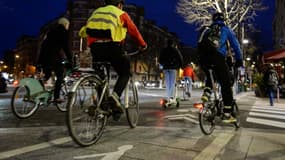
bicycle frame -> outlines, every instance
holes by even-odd
[[[27,86],[29,88],[30,94],[29,100],[33,100],[37,106],[40,103],[44,103],[42,104],[47,105],[49,104],[48,100],[51,99],[53,91],[54,90],[45,90],[45,89],[39,81],[33,78],[25,78],[21,80],[20,79],[19,85],[23,86]]]

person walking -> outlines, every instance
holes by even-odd
[[[175,85],[176,81],[177,69],[181,68],[183,63],[183,58],[180,52],[177,47],[178,46],[174,44],[173,40],[169,39],[167,42],[167,44],[166,48],[164,48],[160,54],[159,58],[159,62],[163,69],[165,80],[166,89],[167,99],[170,102],[172,102],[174,97],[174,93]]]
[[[187,64],[183,69],[183,76],[185,85],[187,83],[188,83],[187,87],[188,87],[186,94],[190,97],[191,97],[192,89],[192,83],[194,82],[195,74],[193,69],[192,64]]]
[[[274,94],[277,90],[278,84],[278,80],[279,78],[277,73],[274,69],[269,63],[266,67],[266,70],[263,77],[263,81],[266,87],[266,89],[269,99],[270,106],[274,106],[274,98],[275,94]]]
[[[64,101],[63,99],[60,99],[60,93],[61,85],[64,80],[64,71],[65,67],[67,67],[72,68],[73,60],[72,58],[73,56],[69,46],[69,39],[68,32],[70,23],[68,19],[64,17],[58,19],[57,23],[51,26],[46,35],[46,38],[43,40],[40,51],[40,56],[39,54],[37,69],[41,69],[44,74],[44,80],[46,81],[52,76],[52,72],[55,72],[56,80],[54,90],[54,102],[56,103],[60,103]],[[62,63],[66,60],[68,61],[68,66]]]
[[[138,44],[140,51],[144,51],[147,49],[147,45],[143,38],[141,34],[134,23],[131,19],[127,12],[123,11],[122,9],[125,2],[124,0],[105,0],[106,5],[98,8],[94,11],[88,19],[86,25],[82,27],[79,33],[80,37],[87,38],[88,45],[91,49],[92,59],[93,57],[93,63],[97,62],[106,61],[111,63],[111,65],[118,75],[118,78],[116,82],[112,93],[109,98],[110,102],[113,103],[112,109],[113,113],[112,115],[114,120],[117,121],[119,120],[121,115],[124,111],[124,108],[120,101],[120,97],[128,82],[131,74],[130,69],[130,62],[124,55],[123,45],[125,41],[128,32],[133,40]]]
[[[225,23],[225,18],[223,13],[216,12],[212,16],[212,24],[208,27],[204,27],[204,30],[202,31],[198,41],[198,53],[200,57],[200,64],[206,75],[206,86],[204,90],[203,94],[201,98],[202,101],[208,101],[211,96],[211,91],[213,87],[210,79],[209,66],[214,70],[215,76],[221,87],[222,96],[224,105],[224,116],[223,121],[227,123],[231,123],[236,121],[236,118],[232,114],[233,95],[232,88],[232,82],[230,73],[229,68],[226,61],[227,53],[227,48],[232,47],[235,54],[235,67],[239,67],[243,66],[241,49],[238,41],[234,33]]]

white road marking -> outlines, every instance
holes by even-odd
[[[253,106],[253,108],[258,109],[271,110],[284,111],[285,111],[285,108],[283,107],[274,107],[276,106],[272,107],[273,106],[269,107],[263,107]]]
[[[225,146],[230,140],[233,136],[235,134],[227,133],[222,133],[218,135],[216,139],[201,152],[193,159],[196,160],[213,160],[216,156],[221,150],[221,149],[225,147]]]
[[[272,126],[281,128],[285,128],[285,122],[281,122],[272,120],[268,120],[259,118],[256,118],[248,117],[246,121],[249,122],[260,124],[266,125],[268,126]]]
[[[283,115],[285,115],[285,112],[271,110],[261,109],[251,109],[250,113],[251,112],[258,112],[271,113]]]
[[[133,148],[133,145],[125,145],[118,147],[118,151],[105,153],[97,154],[86,155],[82,156],[77,156],[73,158],[76,159],[83,159],[97,157],[105,156],[100,160],[116,160],[120,159],[121,156],[124,155],[125,152]]]
[[[186,120],[192,122],[196,124],[199,124],[198,120],[197,122],[197,117],[193,115],[189,114],[180,114],[176,115],[171,115],[163,117],[166,119],[173,120]]]
[[[285,120],[285,116],[283,115],[269,114],[264,113],[250,112],[249,115],[254,116],[264,117],[269,118],[275,118]]]
[[[47,148],[53,146],[53,145],[57,145],[69,142],[70,140],[71,142],[71,138],[69,137],[63,137],[65,138],[61,138],[53,140],[49,142],[42,143],[34,145],[28,146],[21,148],[8,151],[5,152],[1,152],[0,155],[0,159],[10,158],[11,157],[22,154],[34,151],[41,149]]]

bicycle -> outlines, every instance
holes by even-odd
[[[224,115],[223,110],[224,107],[221,94],[219,90],[221,88],[215,82],[212,68],[209,68],[210,77],[212,84],[213,88],[212,91],[214,98],[210,98],[209,102],[194,103],[194,107],[199,109],[199,125],[201,130],[205,135],[209,135],[214,131],[215,127],[215,123],[216,118],[218,118],[223,119]],[[234,98],[232,105],[232,114],[237,120],[237,121],[233,123],[236,129],[237,129],[241,126],[240,125],[239,109],[235,99]]]
[[[55,105],[59,111],[64,112],[66,111],[66,105],[68,93],[68,86],[65,81],[62,84],[60,92],[60,98],[65,100],[64,102],[60,103],[55,103],[52,101],[53,97],[54,88],[48,88],[43,85],[41,81],[41,79],[31,78],[24,78],[19,81],[19,83],[15,89],[14,89],[11,100],[11,106],[13,114],[17,117],[21,119],[29,118],[30,117],[38,110],[40,106],[43,106],[48,107],[51,103],[55,104]]]
[[[67,125],[69,133],[73,140],[79,145],[84,147],[94,144],[99,140],[102,135],[108,119],[112,114],[111,105],[108,100],[110,93],[109,79],[110,73],[110,68],[111,64],[108,62],[96,62],[94,65],[96,70],[88,72],[83,72],[85,75],[75,82],[69,93],[68,101],[67,106]],[[129,80],[128,84],[124,91],[123,102],[125,108],[125,112],[128,123],[131,128],[135,128],[138,122],[139,118],[139,108],[137,88],[133,81],[131,76]],[[127,55],[133,55],[139,53],[136,51]]]
[[[188,85],[191,85],[188,79],[186,78],[184,78],[183,89],[183,99],[186,100],[191,97],[190,88],[189,90],[190,86]]]

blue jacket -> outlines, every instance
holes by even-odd
[[[221,28],[221,36],[219,44],[218,52],[222,54],[224,56],[226,56],[227,50],[227,46],[226,44],[228,39],[230,43],[230,45],[233,49],[235,54],[235,59],[238,60],[242,60],[242,54],[241,50],[240,45],[236,37],[234,32],[228,27],[227,27],[223,21],[216,21],[211,25],[218,24],[224,27]]]

